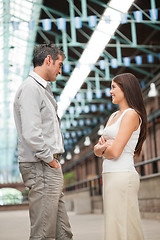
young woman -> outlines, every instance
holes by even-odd
[[[138,204],[139,176],[134,167],[134,156],[140,154],[142,147],[142,145],[146,137],[146,132],[147,118],[140,86],[138,81],[135,76],[129,73],[125,73],[116,76],[112,81],[111,88],[112,102],[119,105],[119,110],[112,114],[108,121],[103,133],[98,142],[94,148],[95,155],[104,158],[103,165],[103,194],[104,208],[105,230],[105,240],[144,240],[142,229]]]

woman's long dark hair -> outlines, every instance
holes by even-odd
[[[138,156],[140,154],[142,147],[144,140],[145,142],[147,131],[147,116],[144,104],[141,88],[139,82],[135,76],[133,74],[129,73],[126,73],[115,76],[113,79],[114,82],[117,83],[123,92],[129,107],[132,108],[138,113],[142,120],[140,133],[137,145],[136,146],[134,154]]]

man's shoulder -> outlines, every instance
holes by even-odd
[[[33,79],[29,76],[21,83],[21,84],[17,90],[16,94],[15,99],[20,98],[20,96],[25,95],[23,96],[27,95],[28,97],[31,96],[40,96],[43,90],[43,88]]]
[[[36,87],[38,86],[38,85],[36,81],[37,80],[34,80],[30,75],[22,82],[21,86],[24,87],[22,86],[33,87],[31,86]]]
[[[28,76],[21,84],[18,90],[21,91],[22,91],[22,90],[27,88],[28,89],[34,89],[32,90],[36,89],[34,90],[38,89],[37,90],[39,89],[39,84],[35,81],[37,80],[35,80],[30,76]]]

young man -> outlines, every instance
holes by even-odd
[[[61,69],[63,65],[63,61],[65,57],[64,53],[53,44],[42,44],[35,48],[33,58],[34,70],[21,85],[16,93],[14,105],[14,114],[16,126],[18,133],[18,148],[19,154],[18,158],[19,162],[19,166],[25,186],[29,188],[29,208],[31,228],[30,240],[67,240],[72,239],[72,234],[64,204],[63,197],[63,176],[59,161],[64,150],[64,148],[59,119],[57,115],[57,104],[52,93],[50,83],[56,81],[57,74],[61,74]]]

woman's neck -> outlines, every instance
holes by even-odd
[[[129,108],[130,108],[127,103],[126,100],[125,102],[119,103],[119,108],[121,113],[122,112]]]

